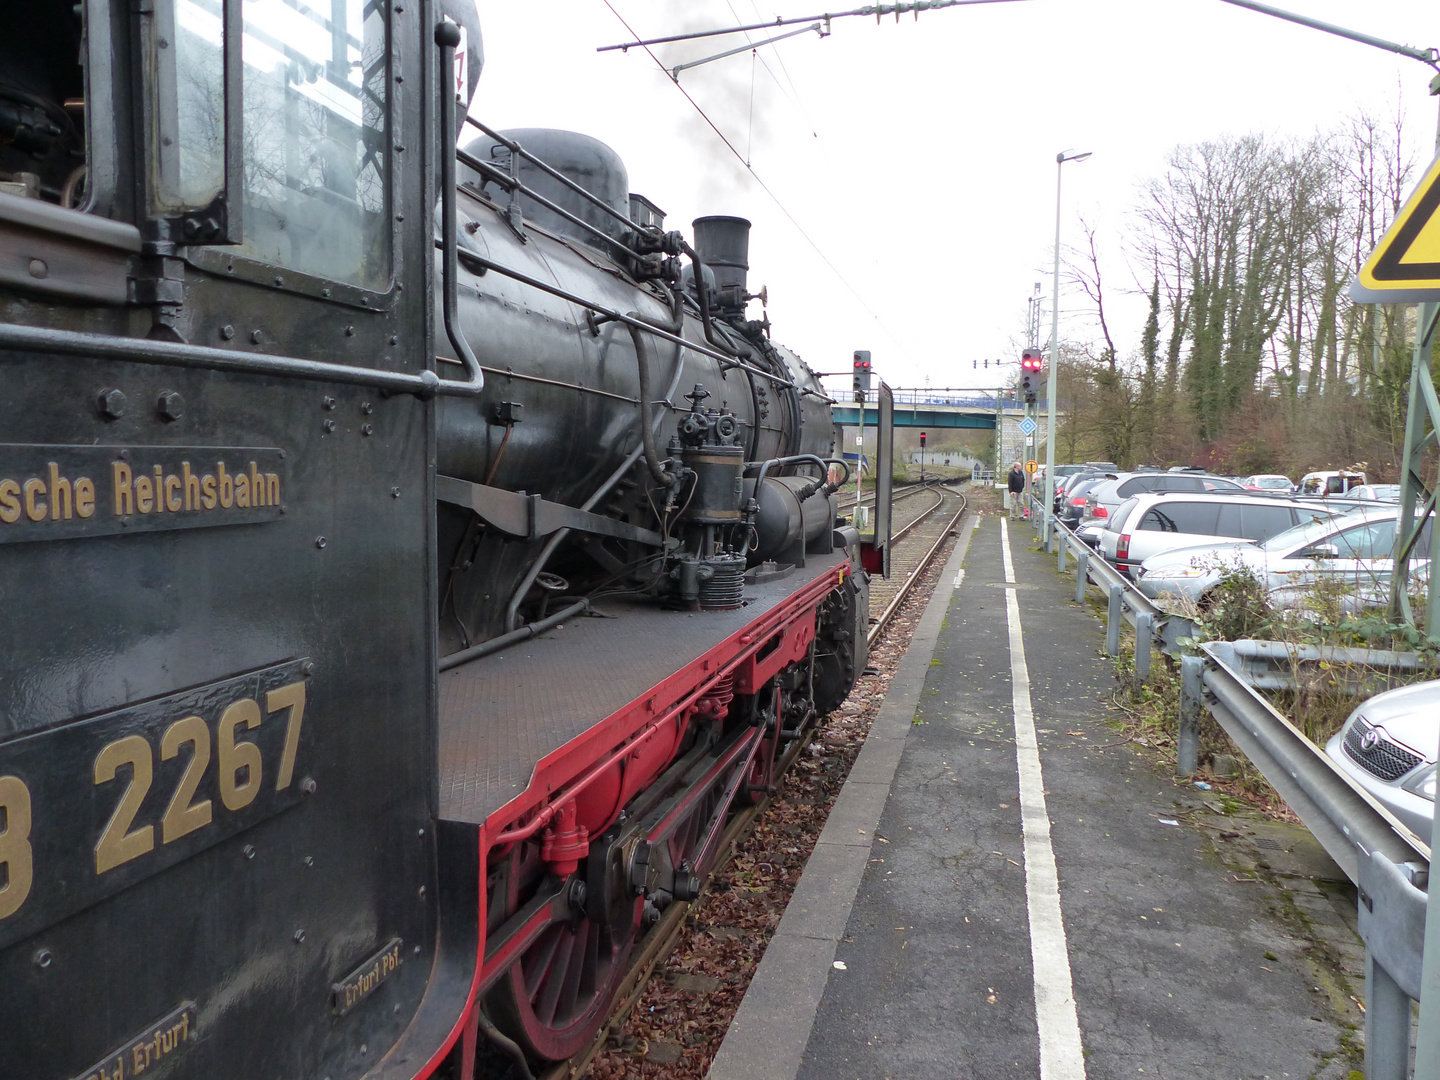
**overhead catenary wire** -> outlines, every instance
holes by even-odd
[[[799,90],[790,74],[780,51],[775,49],[775,58],[785,76],[785,80],[789,85],[788,96],[805,117],[807,125],[811,127],[813,136],[818,138],[818,133],[808,111],[800,97]],[[768,63],[763,56],[759,58],[761,63],[780,89],[785,93],[785,88],[770,68]],[[738,21],[739,17],[732,3],[727,0],[727,5]],[[754,0],[750,0],[751,6],[759,18],[759,11]]]
[[[827,32],[830,21],[844,18],[873,15],[879,21],[882,16],[893,14],[898,21],[900,15],[913,13],[916,19],[921,12],[957,7],[1003,3],[1024,2],[1028,0],[916,0],[918,2],[871,5],[847,11],[786,18],[778,17],[772,21],[700,31],[649,39],[637,39],[628,42],[598,47],[597,52],[618,51],[625,52],[634,47],[644,47],[649,51],[650,46],[778,27],[819,20],[825,23]],[[635,32],[622,18],[621,21],[634,36]]]
[[[775,58],[785,76],[785,81],[789,86],[788,91],[775,74],[765,57],[759,55],[757,50],[756,57],[777,87],[788,97],[805,119],[806,125],[812,130],[812,137],[819,138],[815,124],[799,95],[799,91],[784,62],[783,56],[779,50],[775,50]],[[727,6],[738,22],[740,17],[733,4],[727,0]],[[750,0],[750,5],[759,18],[759,12],[754,0]]]
[[[901,346],[902,357],[905,352],[900,338],[891,330],[805,229],[734,144],[721,130],[694,98],[679,82],[669,78],[669,70],[647,44],[637,42],[666,75],[668,80],[684,97],[730,152],[755,181],[837,279],[893,342]],[[610,0],[602,0],[605,5],[631,34],[636,33]],[[1013,0],[950,0],[955,3],[1008,2]]]

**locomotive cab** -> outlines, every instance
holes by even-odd
[[[429,342],[432,190],[425,182],[438,56],[428,4],[409,11],[342,0],[323,8],[233,0],[19,2],[0,8],[0,351],[7,385],[0,402],[0,590],[11,603],[0,654],[0,1024],[4,1074],[37,1078],[160,1076],[358,1076],[370,1071],[419,1013],[437,953],[439,879],[431,744],[435,646]]]
[[[498,133],[462,115],[481,72],[480,28],[466,0],[311,5],[269,0],[18,0],[0,11],[0,429],[0,592],[10,603],[0,655],[0,957],[2,1074],[31,1078],[482,1077],[486,1049],[537,1064],[572,1054],[601,1024],[634,946],[669,906],[698,896],[734,808],[764,798],[820,716],[840,703],[864,667],[868,608],[858,535],[838,521],[830,402],[812,371],[747,314],[748,221],[706,217],[686,240],[630,184],[614,152],[569,133]]]

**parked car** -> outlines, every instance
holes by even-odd
[[[1113,511],[1129,497],[1147,492],[1164,491],[1201,493],[1221,486],[1239,491],[1239,486],[1205,474],[1186,471],[1126,473],[1109,482],[1093,487],[1088,493],[1081,523],[1098,519],[1103,525]]]
[[[1368,484],[1368,478],[1364,472],[1332,471],[1311,472],[1303,476],[1298,489],[1300,494],[1317,495],[1323,497],[1347,494],[1355,488]]]
[[[1254,474],[1244,478],[1241,485],[1249,490],[1280,494],[1293,492],[1297,486],[1287,476],[1280,474]]]
[[[1348,494],[1355,499],[1366,501],[1399,502],[1401,495],[1401,484],[1365,484],[1353,488]]]
[[[1246,490],[1244,486],[1235,478],[1207,475],[1201,477],[1205,490],[1218,493],[1240,493]]]
[[[1074,528],[1080,524],[1090,489],[1114,478],[1113,474],[1096,474],[1098,475],[1083,478],[1068,485],[1063,503],[1057,510],[1060,520],[1069,527]]]
[[[1054,509],[1058,512],[1064,500],[1066,492],[1071,490],[1082,481],[1106,475],[1101,471],[1082,465],[1081,470],[1062,477],[1057,477]]]
[[[1300,525],[1260,543],[1218,543],[1178,549],[1153,556],[1142,563],[1136,581],[1141,591],[1154,598],[1169,592],[1202,603],[1225,569],[1232,567],[1249,568],[1264,585],[1272,604],[1291,607],[1313,586],[1324,581],[1350,591],[1352,608],[1382,602],[1388,592],[1399,507],[1381,504],[1366,508]],[[1426,522],[1415,548],[1411,570],[1423,576],[1428,572],[1428,557],[1434,521],[1433,514]]]
[[[1440,741],[1440,679],[1387,691],[1369,699],[1354,710],[1338,733],[1326,743],[1326,754],[1337,767],[1428,845],[1432,839],[1437,787],[1437,745]]]
[[[1143,560],[1166,551],[1213,542],[1259,542],[1304,523],[1333,516],[1333,508],[1320,504],[1261,497],[1253,494],[1196,494],[1148,493],[1133,497],[1120,505],[1109,518],[1099,538],[1104,556],[1132,578]]]
[[[1086,471],[1087,467],[1082,464],[1063,464],[1055,466],[1055,484],[1057,492],[1062,485],[1066,477]],[[1045,468],[1042,464],[1034,475],[1033,482],[1038,493],[1045,490],[1047,473]]]

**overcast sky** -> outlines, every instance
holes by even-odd
[[[1150,273],[1126,257],[1141,183],[1164,172],[1167,152],[1176,145],[1250,133],[1305,138],[1362,110],[1385,118],[1403,109],[1416,165],[1429,163],[1438,101],[1428,96],[1429,67],[1408,59],[1213,0],[1023,0],[894,17],[837,19],[828,38],[807,34],[680,74],[680,82],[751,165],[773,196],[749,173],[644,50],[598,54],[595,47],[629,40],[629,33],[602,0],[478,1],[487,62],[470,111],[493,127],[562,127],[601,138],[625,158],[632,187],[668,212],[667,226],[686,230],[697,215],[737,214],[753,221],[750,286],[768,285],[773,335],[823,372],[848,372],[853,349],[871,348],[877,372],[893,386],[995,387],[997,359],[1012,382],[1035,282],[1050,297],[1058,150],[1093,150],[1091,160],[1064,165],[1063,245],[1079,242],[1081,216],[1098,230],[1113,337],[1124,356],[1138,350]],[[643,37],[860,7],[798,0],[610,0],[616,10]],[[1420,0],[1291,0],[1278,6],[1406,44],[1440,47],[1440,7]],[[1061,287],[1061,339],[1090,339],[1095,332],[1082,295]],[[655,49],[668,66],[745,43],[737,36]]]

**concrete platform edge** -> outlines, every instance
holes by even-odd
[[[837,941],[844,932],[871,849],[871,842],[914,715],[960,568],[980,517],[969,514],[877,715],[871,731],[840,794],[781,921],[750,984],[707,1075],[708,1080],[792,1080],[798,1073],[834,958]]]

